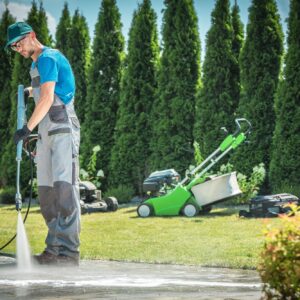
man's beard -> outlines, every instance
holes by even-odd
[[[32,57],[33,53],[34,55],[34,50],[32,49],[30,50],[29,50],[24,53],[21,52],[21,53],[25,58],[29,58]]]

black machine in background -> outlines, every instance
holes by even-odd
[[[118,202],[116,198],[114,197],[108,197],[103,199],[100,190],[97,190],[96,186],[91,182],[89,181],[81,181],[79,185],[80,191],[80,198],[81,212],[82,214],[89,213],[99,212],[116,211],[118,208]]]
[[[178,182],[180,182],[180,175],[173,169],[167,169],[160,171],[156,171],[150,174],[149,177],[144,180],[143,185],[143,190],[147,195],[152,197],[157,196],[159,196],[165,193],[167,189],[170,189],[177,185]]]
[[[288,204],[293,204],[300,205],[300,199],[292,194],[284,193],[282,194],[268,195],[262,196],[258,196],[250,199],[249,207],[249,211],[244,210],[240,210],[239,215],[241,217],[248,217],[265,218],[276,217],[281,214],[288,214],[291,210]]]

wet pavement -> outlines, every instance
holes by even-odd
[[[25,272],[18,269],[13,258],[0,257],[0,299],[43,299],[47,300],[58,299],[128,299],[158,299],[162,300],[177,299],[260,299],[262,286],[257,272],[249,270],[237,270],[221,268],[206,268],[195,266],[167,265],[157,264],[132,263],[82,260],[79,267],[64,267],[36,266],[30,271]]]

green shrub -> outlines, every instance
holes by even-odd
[[[300,299],[300,209],[295,205],[291,205],[293,216],[280,216],[281,220],[280,226],[273,228],[269,226],[265,233],[265,241],[264,248],[261,255],[262,260],[258,268],[259,273],[264,284],[263,290],[265,294],[265,299],[288,299],[293,300]]]
[[[7,187],[0,190],[0,203],[3,204],[14,204],[15,202],[16,188],[14,187]]]
[[[119,204],[126,203],[130,202],[134,195],[134,191],[133,187],[125,185],[118,185],[120,186],[110,188],[106,191],[104,197],[107,197],[112,196],[116,198],[117,198]]]
[[[237,174],[237,178],[240,188],[243,193],[242,195],[237,197],[235,200],[236,204],[243,204],[248,203],[249,199],[256,196],[259,190],[265,179],[266,173],[266,171],[263,163],[260,163],[260,164],[254,167],[252,173],[248,179],[247,176],[246,176],[240,173]]]
[[[90,156],[88,164],[86,170],[82,168],[80,170],[80,179],[84,181],[89,181],[93,183],[99,189],[101,185],[100,179],[104,177],[104,173],[103,170],[97,170],[96,165],[97,167],[97,155],[99,151],[100,153],[101,148],[98,144],[97,146],[93,147],[91,156]]]

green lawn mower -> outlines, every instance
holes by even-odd
[[[221,202],[227,199],[241,194],[236,177],[236,172],[234,172],[219,176],[210,176],[206,173],[220,160],[228,153],[232,150],[236,148],[245,141],[251,130],[251,125],[249,121],[244,118],[240,118],[235,120],[238,129],[232,134],[228,135],[216,150],[210,155],[199,165],[186,175],[184,179],[177,183],[174,188],[164,188],[157,193],[152,190],[152,195],[156,194],[156,196],[150,198],[141,203],[137,209],[138,216],[142,217],[157,216],[176,216],[181,214],[187,217],[193,217],[202,212],[209,212],[213,204]],[[152,186],[154,190],[160,185],[154,179],[151,183],[151,175],[146,183],[148,188]],[[154,178],[158,178],[161,172],[154,172]],[[171,174],[168,180],[172,177],[179,178]],[[175,171],[172,169],[168,170],[169,171]],[[163,186],[166,187],[166,182]]]

